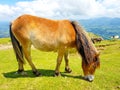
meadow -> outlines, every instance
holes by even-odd
[[[30,67],[26,61],[25,67],[25,71],[29,74],[26,76],[24,76],[16,74],[17,68],[18,70],[18,65],[12,48],[6,49],[1,49],[0,52],[0,90],[120,90],[120,40],[110,40],[108,41],[102,41],[101,43],[97,43],[96,46],[100,52],[100,56],[101,64],[100,69],[97,69],[95,75],[95,79],[93,82],[89,82],[82,79],[83,74],[81,66],[81,58],[78,54],[77,52],[72,53],[71,52],[69,56],[70,62],[70,66],[72,70],[72,73],[68,74],[64,72],[64,59],[62,62],[60,69],[62,76],[58,77],[53,77],[56,61],[57,53],[53,52],[45,52],[39,51],[33,48],[32,51],[32,58],[35,65],[42,74],[42,76],[40,77],[35,77],[32,72]],[[3,38],[5,39],[0,39],[0,45],[2,45],[11,44],[9,38]]]

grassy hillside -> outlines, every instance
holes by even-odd
[[[9,44],[11,42],[10,38],[0,38],[0,44]]]
[[[13,50],[11,49],[0,50],[0,90],[120,90],[120,40],[115,40],[117,41],[102,41],[101,43],[97,43],[96,46],[100,51],[101,53],[100,57],[101,61],[101,68],[96,71],[95,76],[95,80],[92,82],[88,82],[82,79],[83,74],[81,66],[81,60],[80,56],[76,53],[71,53],[69,59],[70,57],[70,63],[71,69],[74,71],[70,74],[64,73],[64,61],[62,62],[61,69],[62,76],[60,77],[53,77],[54,69],[55,69],[57,53],[51,52],[43,52],[33,49],[32,50],[32,58],[34,63],[39,70],[42,74],[44,76],[40,77],[35,77],[32,73],[30,66],[29,66],[27,62],[25,65],[25,69],[28,74],[28,76],[22,76],[15,73],[17,69],[17,63]],[[0,38],[0,43],[4,42],[4,40],[2,41]],[[9,42],[9,40],[5,39],[5,40]]]
[[[100,36],[91,32],[88,32],[88,35],[92,38],[96,38],[100,37]]]

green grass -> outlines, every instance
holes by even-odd
[[[103,46],[104,50],[101,51],[100,60],[101,58],[101,68],[96,70],[95,76],[95,80],[92,82],[88,82],[82,79],[83,74],[81,66],[81,60],[80,56],[76,53],[71,53],[69,59],[70,57],[70,66],[73,71],[71,74],[64,73],[64,61],[62,62],[60,70],[62,74],[62,76],[60,77],[53,77],[56,61],[57,53],[51,52],[43,52],[36,50],[33,49],[32,52],[32,58],[35,65],[43,75],[42,77],[35,77],[32,73],[30,66],[29,66],[27,62],[25,65],[25,70],[28,74],[28,76],[22,76],[14,73],[17,71],[17,61],[16,61],[14,53],[12,49],[2,50],[0,50],[0,90],[120,90],[120,42],[119,40],[117,41],[105,41],[101,42],[101,44],[97,43],[100,45],[108,45],[104,47]],[[1,42],[1,38],[0,40]]]
[[[11,42],[10,38],[0,38],[0,44],[9,44]]]

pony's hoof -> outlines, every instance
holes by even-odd
[[[65,72],[67,73],[71,73],[73,71],[69,68],[65,68]]]
[[[54,77],[56,77],[61,76],[60,72],[55,72]]]
[[[35,74],[35,76],[42,76],[42,74],[41,73],[37,71],[33,71],[33,74]]]

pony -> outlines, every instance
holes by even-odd
[[[96,68],[100,66],[99,53],[93,44],[91,40],[88,36],[84,29],[80,26],[78,22],[74,21],[66,20],[53,20],[39,17],[25,14],[23,15],[18,17],[18,18],[11,22],[10,27],[10,35],[12,44],[18,63],[18,73],[22,73],[24,72],[24,68],[23,66],[25,62],[25,57],[31,67],[33,72],[36,76],[41,76],[41,74],[36,68],[32,61],[31,54],[31,45],[32,45],[36,48],[43,51],[57,51],[58,53],[54,76],[60,76],[60,70],[59,70],[62,59],[64,56],[65,64],[65,70],[67,73],[71,73],[72,71],[69,65],[68,52],[69,49],[72,48],[76,48],[79,54],[81,55],[82,59],[82,67],[84,75],[84,79],[88,80],[89,81],[93,81],[94,79],[94,73],[96,69]]]
[[[100,38],[91,38],[92,42],[95,44],[96,42],[100,42],[99,43],[104,40],[102,37],[98,37]]]

